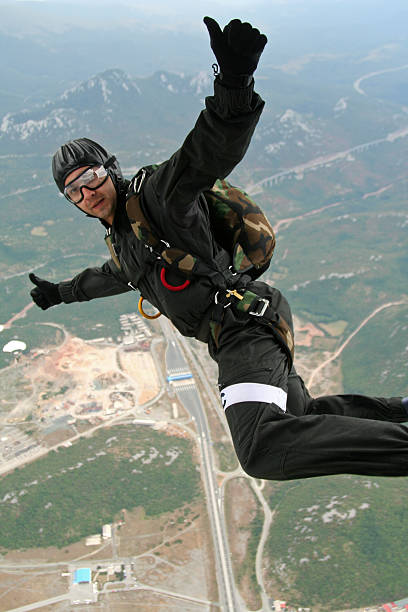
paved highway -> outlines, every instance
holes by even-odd
[[[169,383],[179,399],[191,416],[197,428],[198,438],[202,461],[202,471],[213,534],[217,568],[217,575],[222,609],[229,612],[236,612],[242,608],[240,597],[236,590],[230,558],[227,536],[222,512],[220,506],[219,488],[216,480],[211,447],[211,438],[204,408],[197,388],[194,379],[187,378],[184,380],[180,380]],[[163,318],[159,321],[168,343],[166,354],[166,363],[167,375],[171,376],[183,374],[191,374],[188,364],[182,351],[181,344],[182,340],[168,320]]]

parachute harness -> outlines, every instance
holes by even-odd
[[[267,327],[283,350],[288,358],[290,370],[293,364],[294,354],[294,341],[293,334],[291,329],[283,317],[272,308],[268,299],[260,296],[250,290],[245,289],[229,289],[217,292],[214,299],[215,303],[210,322],[210,328],[216,346],[218,346],[219,335],[222,327],[222,323],[225,309],[232,306],[239,312],[255,318],[257,322]]]
[[[254,278],[248,273],[254,270],[257,278],[266,268],[272,256],[275,245],[275,237],[271,225],[259,207],[243,192],[224,181],[217,181],[212,190],[204,192],[212,218],[212,224],[215,229],[221,227],[223,236],[228,235],[231,239],[224,248],[233,260],[233,266],[225,267],[214,261],[211,265],[184,250],[170,246],[164,239],[158,239],[142,209],[140,201],[140,191],[149,172],[143,167],[130,183],[127,195],[126,210],[133,232],[155,258],[163,263],[160,273],[161,284],[169,291],[180,292],[188,288],[193,277],[207,276],[215,287],[214,303],[209,319],[203,322],[197,337],[206,341],[208,334],[208,327],[217,346],[225,309],[232,306],[239,312],[255,318],[258,322],[267,326],[287,355],[290,365],[293,360],[294,344],[292,332],[288,324],[270,305],[269,300],[246,289],[247,285]],[[186,279],[180,285],[171,285],[166,278],[166,268],[174,271]],[[143,310],[144,297],[140,297],[138,307],[140,314],[147,319],[157,319],[161,313],[150,315]],[[109,229],[105,238],[114,261],[120,268],[120,263],[110,239]],[[130,281],[129,286],[136,290]]]

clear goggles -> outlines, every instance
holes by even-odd
[[[102,186],[109,176],[106,168],[102,165],[98,166],[87,168],[72,181],[67,184],[64,189],[64,196],[72,203],[77,204],[81,202],[84,197],[83,188],[86,188],[90,190],[95,190]]]

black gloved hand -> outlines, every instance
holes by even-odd
[[[231,76],[233,80],[237,77],[246,77],[248,82],[256,69],[261,55],[267,42],[266,36],[260,33],[258,29],[254,28],[247,22],[242,23],[239,19],[232,20],[222,31],[218,23],[213,19],[209,17],[205,17],[204,22],[208,30],[210,38],[210,44],[219,65],[222,76],[228,80]]]
[[[45,310],[54,305],[60,304],[62,300],[58,289],[58,285],[37,277],[34,273],[29,273],[29,280],[37,286],[31,290],[30,294],[33,300],[41,309]]]

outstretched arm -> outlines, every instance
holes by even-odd
[[[65,281],[58,283],[52,283],[46,280],[42,279],[31,273],[29,277],[31,281],[35,286],[30,293],[33,300],[41,309],[45,310],[62,302],[67,303],[87,301],[96,298],[105,297],[122,293],[130,290],[126,280],[117,269],[111,259],[100,267],[89,268],[84,270],[69,281]]]
[[[212,48],[220,68],[220,74],[216,77],[214,85],[214,95],[206,98],[206,108],[201,113],[194,128],[188,135],[181,148],[151,176],[146,187],[154,191],[156,197],[170,213],[181,221],[191,205],[201,191],[212,187],[217,178],[225,178],[244,156],[262,111],[264,104],[260,96],[253,91],[253,74],[267,40],[265,36],[249,24],[236,20],[231,21],[222,31],[215,20],[206,17],[204,21],[208,29]]]

